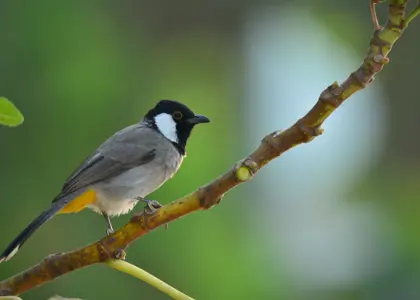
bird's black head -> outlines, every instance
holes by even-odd
[[[176,101],[168,100],[162,100],[157,103],[157,105],[146,114],[144,118],[145,122],[149,124],[161,133],[166,138],[171,141],[181,154],[184,155],[187,141],[194,126],[201,123],[207,123],[211,121],[208,118],[204,116],[196,114],[185,105]]]

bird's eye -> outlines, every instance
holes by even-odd
[[[175,120],[181,120],[183,116],[183,114],[179,111],[175,111],[172,115]]]

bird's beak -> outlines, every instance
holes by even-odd
[[[208,123],[211,121],[205,116],[196,114],[195,116],[191,118],[186,121],[188,124],[193,125],[201,123]]]

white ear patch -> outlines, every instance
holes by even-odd
[[[178,137],[176,127],[176,122],[173,120],[172,116],[166,113],[162,113],[154,117],[155,123],[159,131],[168,139],[173,142],[178,143]]]

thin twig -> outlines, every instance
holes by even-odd
[[[195,300],[188,296],[177,290],[151,274],[136,266],[122,260],[111,260],[105,263],[112,268],[128,274],[141,280],[149,284],[176,300]]]
[[[415,8],[411,11],[405,20],[405,27],[407,27],[413,19],[417,17],[420,13],[420,0],[419,2]]]

